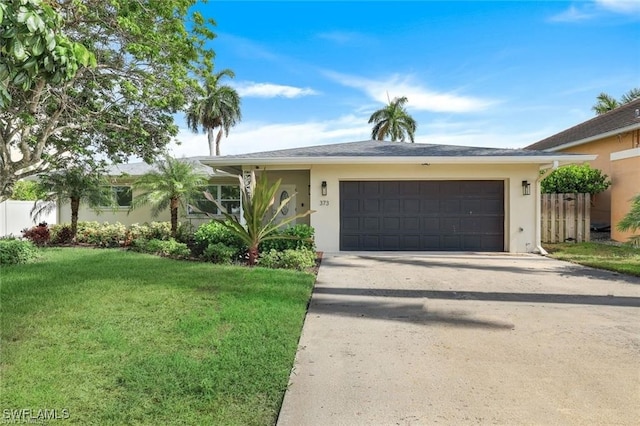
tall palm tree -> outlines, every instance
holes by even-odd
[[[621,96],[620,100],[617,100],[610,95],[604,92],[600,93],[597,97],[597,103],[593,105],[592,110],[598,115],[603,114],[619,107],[640,98],[640,88],[633,88]]]
[[[374,112],[371,116],[368,122],[369,124],[374,123],[372,131],[372,139],[383,140],[388,136],[394,142],[399,141],[404,142],[407,136],[412,144],[414,141],[414,136],[417,125],[415,120],[409,115],[404,106],[409,100],[405,97],[396,97],[383,108]]]
[[[31,212],[34,218],[50,211],[56,207],[52,201],[69,200],[71,209],[71,227],[72,239],[76,238],[79,206],[84,203],[95,210],[99,211],[101,207],[107,207],[115,205],[115,199],[108,180],[104,175],[102,169],[83,165],[71,165],[64,169],[51,171],[39,177],[39,186],[46,194],[43,199],[35,202]]]
[[[234,126],[241,120],[240,97],[235,89],[229,86],[219,84],[221,79],[226,76],[232,78],[235,76],[233,71],[226,69],[209,77],[204,83],[204,96],[192,102],[186,114],[187,119],[187,123],[192,132],[197,133],[201,127],[203,133],[207,133],[209,146],[210,155],[220,155],[220,142],[223,132],[228,136],[230,128]],[[214,129],[219,128],[217,135],[214,136]]]
[[[130,211],[144,205],[151,205],[152,209],[151,213],[153,217],[157,217],[161,212],[169,208],[171,216],[171,236],[176,237],[178,222],[178,207],[185,207],[187,202],[201,194],[207,183],[207,175],[199,170],[192,163],[167,156],[164,160],[157,163],[157,170],[146,173],[134,182],[133,189],[143,191],[134,197]]]

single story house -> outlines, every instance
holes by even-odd
[[[136,195],[136,191],[132,190],[132,185],[135,180],[144,174],[154,170],[155,166],[143,162],[112,165],[107,171],[117,206],[105,206],[97,211],[81,204],[79,214],[79,221],[93,221],[114,223],[119,222],[125,225],[140,224],[153,221],[170,221],[170,213],[168,209],[155,218],[151,217],[151,206],[143,206],[130,211],[133,199]],[[206,189],[231,211],[239,212],[240,206],[240,193],[238,183],[238,177],[219,170],[215,171],[212,168],[190,159],[183,159],[193,163],[199,171],[208,176],[209,184]],[[195,227],[211,220],[203,211],[213,215],[219,214],[214,204],[203,197],[194,202],[198,210],[188,208],[179,212],[179,219],[181,223],[189,223]],[[71,209],[68,201],[61,200],[57,209],[58,223],[71,223]]]
[[[328,252],[347,251],[468,251],[529,252],[540,251],[540,170],[568,164],[595,160],[597,156],[529,150],[503,149],[378,141],[362,141],[217,157],[192,157],[215,170],[221,170],[230,174],[266,173],[270,180],[282,179],[281,197],[296,192],[295,206],[282,214],[288,215],[312,209],[314,213],[300,220],[315,227],[317,249]]]
[[[553,154],[576,153],[598,156],[590,161],[591,167],[599,169],[611,179],[612,185],[607,191],[595,195],[592,205],[591,214],[592,223],[596,225],[611,225],[611,238],[618,241],[625,241],[634,233],[617,231],[616,225],[630,210],[632,198],[640,193],[640,98],[604,114],[600,115],[526,147],[529,150],[538,150]]]

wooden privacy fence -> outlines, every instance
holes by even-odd
[[[585,193],[583,194],[541,194],[541,218],[542,242],[547,243],[570,242],[582,242],[590,240],[590,194]]]

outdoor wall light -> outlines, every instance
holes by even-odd
[[[528,181],[524,180],[522,182],[522,194],[525,195],[530,195],[531,193],[531,185]]]
[[[327,183],[326,181],[322,181],[321,186],[321,194],[322,196],[326,196],[327,194]]]

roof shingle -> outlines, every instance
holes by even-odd
[[[595,117],[589,120],[544,139],[528,146],[524,149],[533,150],[540,150],[553,151],[560,147],[569,144],[579,143],[581,141],[587,141],[592,138],[622,129],[640,128],[640,119],[636,115],[636,110],[640,108],[640,98],[617,108],[609,112]]]

